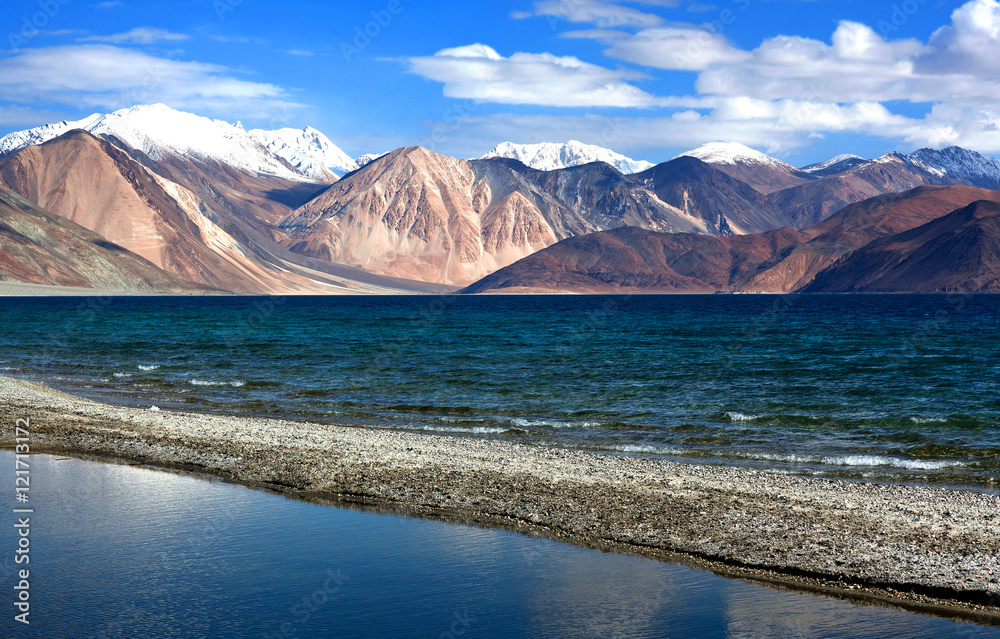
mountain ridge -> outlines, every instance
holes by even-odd
[[[554,143],[516,144],[512,142],[502,142],[478,159],[503,158],[516,159],[528,166],[537,170],[550,171],[597,162],[604,162],[614,167],[623,174],[633,174],[652,168],[653,163],[629,158],[619,153],[603,147],[585,144],[575,140],[570,140],[564,143]]]

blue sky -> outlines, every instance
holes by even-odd
[[[578,139],[656,163],[710,140],[736,140],[800,165],[848,152],[870,157],[890,150],[956,144],[991,154],[1000,153],[1000,0],[896,0],[892,2],[828,0],[514,0],[503,2],[400,0],[337,2],[238,0],[7,0],[0,58],[0,134],[49,122],[153,102],[254,127],[315,126],[352,155],[418,144],[459,157],[478,156],[503,140],[525,143]]]

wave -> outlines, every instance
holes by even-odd
[[[911,416],[910,419],[913,422],[917,424],[936,423],[945,423],[949,420],[947,418],[935,417],[924,418],[924,417]]]
[[[236,388],[242,387],[247,383],[243,380],[227,381],[211,381],[196,379],[188,379],[189,384],[196,386],[215,387],[228,386]]]
[[[565,422],[545,420],[531,420],[523,418],[513,418],[511,423],[520,428],[544,427],[561,429],[564,428],[592,428],[600,426],[600,422],[589,421],[579,422]]]
[[[410,426],[409,428],[416,430],[440,432],[476,434],[499,434],[510,433],[516,429],[496,427],[475,427],[465,428],[428,425]]]
[[[968,463],[955,460],[929,461],[917,459],[904,459],[874,455],[846,455],[848,456],[824,457],[823,463],[829,465],[854,466],[886,466],[914,470],[935,470],[947,468],[954,468],[967,467]]]
[[[665,455],[684,455],[689,454],[693,451],[687,451],[675,448],[667,447],[661,447],[649,445],[619,445],[612,447],[612,450],[629,453],[643,453]]]
[[[830,466],[877,467],[890,467],[911,470],[938,470],[948,468],[960,468],[968,466],[967,462],[956,460],[948,460],[932,461],[917,459],[907,459],[878,455],[849,454],[845,455],[816,456],[789,454],[752,453],[737,453],[736,456],[755,460],[802,464],[820,464]]]
[[[750,414],[732,411],[728,411],[724,414],[729,420],[737,422],[748,422],[766,418],[764,415]]]
[[[152,371],[157,370],[162,367],[159,365],[140,365],[142,364],[138,365],[138,369],[142,371]]]

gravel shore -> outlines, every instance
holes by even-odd
[[[264,419],[204,415],[105,405],[73,397],[38,384],[0,377],[0,419],[4,425],[2,445],[11,448],[15,420],[30,419],[33,449],[82,453],[217,474],[241,483],[270,486],[287,492],[394,506],[425,515],[455,514],[488,524],[535,530],[559,539],[692,563],[728,575],[884,602],[1000,624],[1000,496],[941,489],[820,480],[730,468],[672,463],[651,459],[607,455],[482,440]]]

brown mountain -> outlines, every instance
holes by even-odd
[[[549,291],[603,292],[626,291],[669,292],[752,291],[765,292],[791,292],[805,289],[821,272],[872,242],[908,231],[978,200],[1000,201],[1000,192],[957,186],[945,187],[921,187],[902,194],[884,195],[850,206],[824,222],[801,232],[787,229],[746,236],[718,237],[690,234],[662,234],[631,228],[570,238],[500,270],[463,290],[471,293]]]
[[[60,286],[156,292],[180,292],[207,291],[205,287],[161,270],[145,259],[66,219],[39,208],[12,191],[0,187],[0,280]]]
[[[913,229],[874,241],[854,252],[819,274],[812,283],[804,288],[802,292],[837,292],[1000,293],[1000,205],[995,201],[977,201],[965,207]]]
[[[514,159],[492,158],[485,160],[473,160],[470,164],[479,179],[485,179],[495,188],[526,188],[557,204],[554,209],[558,214],[553,218],[558,236],[565,237],[585,232],[628,225],[666,232],[684,231],[711,232],[709,225],[676,207],[662,201],[643,188],[638,188],[630,176],[625,176],[612,166],[602,162],[595,162],[552,171],[541,171],[528,167]]]
[[[641,173],[630,176],[631,181],[653,193],[661,200],[704,222],[717,235],[758,233],[791,225],[791,220],[784,211],[774,205],[762,194],[748,185],[700,159],[684,156],[658,165]]]
[[[882,195],[849,206],[822,222],[803,231],[810,240],[785,247],[734,284],[737,290],[746,291],[789,292],[798,290],[807,285],[822,271],[844,256],[877,239],[908,230],[947,214],[976,200],[1000,200],[1000,192],[961,186],[936,187],[924,186],[903,193]]]
[[[290,250],[314,258],[359,266],[377,273],[445,284],[467,284],[560,240],[582,234],[628,225],[661,232],[693,232],[711,235],[739,234],[779,228],[785,219],[759,192],[695,158],[680,158],[636,175],[624,176],[607,164],[595,163],[553,171],[537,171],[511,159],[459,160],[414,147],[395,151],[350,174],[289,215],[280,225]]]
[[[71,220],[136,253],[168,272],[219,289],[250,293],[421,290],[423,284],[399,282],[347,267],[305,259],[288,251],[275,240],[276,230],[268,225],[320,187],[246,175],[231,167],[208,167],[176,158],[156,163],[134,149],[123,149],[83,131],[72,131],[41,145],[26,147],[0,161],[0,182],[39,206]]]
[[[626,223],[664,231],[707,231],[705,223],[638,187],[610,166],[598,163],[552,172],[535,171],[516,161],[504,159],[465,161],[433,153],[418,146],[394,151],[350,174],[292,213],[279,225],[291,250],[318,259],[358,266],[381,274],[447,284],[466,284],[564,238]]]
[[[806,238],[800,233],[789,228],[748,236],[715,237],[689,233],[658,233],[632,227],[621,228],[570,238],[490,275],[461,291],[465,293],[583,292],[588,293],[630,292],[712,292],[730,288],[731,284],[782,248]]]
[[[815,180],[816,176],[742,144],[734,142],[710,142],[685,153],[680,157],[695,157],[739,181],[748,185],[762,194],[767,194]]]
[[[939,185],[953,183],[910,162],[903,156],[894,153],[851,166],[843,171],[789,188],[773,192],[768,195],[769,202],[789,217],[791,225],[797,228],[806,228],[822,221],[846,206],[888,193],[903,192],[922,185]]]

